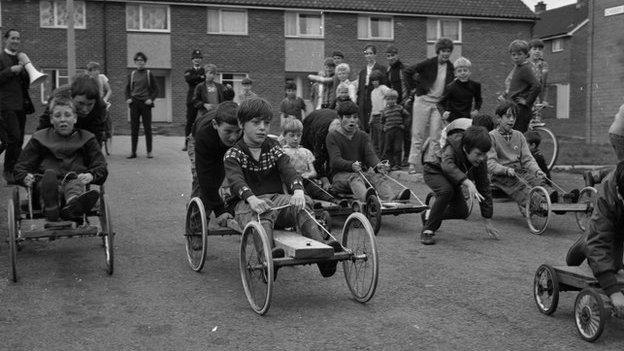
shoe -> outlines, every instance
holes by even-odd
[[[99,191],[93,189],[73,198],[65,205],[61,211],[61,217],[64,219],[72,219],[79,218],[93,209],[99,198]]]
[[[188,147],[185,145],[182,149],[181,151],[185,152],[188,151]]]
[[[72,180],[74,180],[78,178],[78,175],[74,172],[68,172],[64,177],[61,183],[64,184]]]
[[[43,175],[40,182],[41,190],[41,194],[43,201],[43,207],[44,215],[47,221],[57,221],[59,218],[59,191],[58,186],[57,177],[55,172],[51,170],[46,170]]]
[[[323,277],[330,277],[334,275],[337,269],[337,261],[329,261],[325,262],[321,262],[317,263],[317,264],[319,271]]]
[[[417,171],[414,165],[412,164],[411,163],[408,170],[408,174],[416,174],[417,172]]]
[[[577,203],[580,195],[580,193],[578,189],[574,189],[571,191],[563,195],[563,199],[564,203]]]
[[[396,196],[395,200],[405,201],[410,199],[411,193],[409,189],[404,189]]]
[[[580,266],[586,258],[585,254],[586,240],[586,235],[582,233],[570,248],[566,256],[566,264],[569,266]]]
[[[126,157],[128,159],[132,159],[137,158],[137,155],[136,154],[132,154]]]
[[[559,201],[559,195],[557,191],[555,189],[549,196],[551,203],[558,203]],[[564,194],[564,198],[565,200],[565,196]]]
[[[344,251],[344,249],[342,245],[339,242],[332,238],[330,238],[325,244],[331,246],[334,250],[335,253]]]
[[[397,171],[401,170],[401,167],[399,165],[395,165],[391,167],[391,171]]]
[[[425,245],[431,245],[435,244],[434,233],[433,231],[429,230],[423,230],[423,231],[421,234],[421,243]]]
[[[277,247],[275,247],[271,249],[272,258],[281,258],[285,257],[285,252],[283,248]]]
[[[149,159],[153,158],[153,154],[150,152],[147,153],[147,158]]]

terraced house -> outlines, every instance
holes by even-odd
[[[484,110],[491,111],[495,103],[495,95],[503,90],[503,83],[511,67],[507,51],[508,42],[517,38],[529,39],[537,16],[520,0],[385,0],[239,0],[121,1],[75,0],[75,27],[77,66],[82,68],[90,61],[97,61],[110,79],[114,92],[112,112],[117,126],[125,126],[128,118],[123,93],[128,72],[134,67],[132,57],[138,50],[147,53],[148,66],[156,76],[161,92],[154,111],[154,120],[168,126],[179,126],[185,122],[185,95],[187,87],[182,74],[190,64],[191,50],[200,49],[204,55],[204,63],[215,63],[219,70],[218,80],[232,84],[238,92],[242,78],[249,77],[254,81],[254,90],[277,107],[283,96],[285,79],[291,79],[297,82],[299,95],[309,99],[308,73],[318,72],[323,58],[335,50],[343,51],[354,75],[365,66],[363,49],[366,44],[375,44],[381,52],[377,59],[385,64],[383,52],[388,45],[395,45],[404,64],[412,64],[434,54],[434,42],[442,36],[452,38],[456,47],[453,57],[466,56],[473,62],[473,78],[482,82],[484,89]],[[32,95],[43,102],[53,88],[68,81],[66,53],[66,17],[65,0],[0,0],[0,25],[2,30],[17,28],[22,34],[23,47],[37,67],[45,70],[52,78],[44,86],[32,88]]]

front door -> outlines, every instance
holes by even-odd
[[[152,118],[153,122],[172,122],[171,93],[170,71],[166,70],[151,70],[154,76],[159,88],[158,94],[154,104],[155,105],[152,112]]]

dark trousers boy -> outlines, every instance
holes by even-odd
[[[402,128],[394,127],[384,132],[384,157],[382,158],[389,160],[392,167],[401,167],[401,160],[402,150],[404,142],[404,131]]]
[[[430,164],[425,164],[423,171],[423,177],[425,182],[432,190],[435,194],[435,200],[432,205],[430,210],[428,219],[424,225],[423,230],[430,230],[434,232],[438,230],[443,220],[450,219],[464,219],[469,216],[470,210],[463,194],[461,186],[454,186],[444,175],[437,172],[432,172]]]
[[[147,153],[151,153],[152,149],[152,131],[151,127],[152,117],[151,110],[153,106],[151,105],[146,105],[144,101],[134,99],[130,105],[131,139],[132,155],[136,155],[138,141],[140,122],[142,119],[145,136]]]
[[[529,123],[532,117],[532,106],[528,106],[520,104],[517,104],[517,109],[516,120],[514,128],[524,134],[528,129]]]

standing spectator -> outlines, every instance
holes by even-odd
[[[546,90],[548,72],[549,68],[547,62],[543,58],[543,54],[544,44],[542,40],[538,39],[534,39],[529,42],[529,60],[533,65],[534,72],[537,79],[540,84],[540,92],[536,100],[536,104],[548,104],[546,97],[547,88]],[[542,123],[541,118],[541,110],[536,110],[533,117],[535,121],[533,123]]]
[[[92,61],[87,64],[86,69],[86,73],[94,79],[98,85],[98,89],[100,93],[100,97],[105,105],[106,111],[104,117],[104,136],[96,136],[99,142],[102,137],[101,143],[109,143],[112,136],[112,120],[110,117],[109,110],[111,105],[110,100],[112,94],[112,90],[109,83],[109,80],[106,75],[100,73],[100,64]],[[106,150],[106,154],[110,156],[110,144],[107,144]]]
[[[405,65],[399,60],[398,50],[395,46],[391,45],[386,48],[386,56],[389,66],[387,72],[387,85],[398,93],[397,103],[401,104],[409,97],[409,90],[407,89],[404,75]],[[403,130],[403,150],[404,156],[403,163],[406,167],[411,146],[411,114],[408,114],[408,118],[405,123],[405,127]]]
[[[252,81],[250,78],[246,77],[244,78],[243,78],[241,82],[242,88],[239,95],[238,95],[240,104],[244,101],[249,99],[258,97],[258,95],[251,90],[252,88]]]
[[[282,100],[280,108],[280,125],[282,125],[287,117],[293,117],[299,120],[303,120],[306,110],[306,106],[304,100],[300,97],[296,96],[297,85],[291,81],[286,83],[285,87],[285,91],[286,97]]]
[[[344,56],[343,52],[342,52],[338,50],[332,52],[332,58],[336,67],[342,63],[344,62]]]
[[[321,77],[314,75],[309,75],[307,78],[315,82],[312,87],[311,99],[315,110],[323,108],[327,108],[330,106],[332,98],[335,94],[334,78],[335,72],[335,67],[336,67],[332,58],[325,58]],[[324,78],[326,79],[319,79]]]
[[[140,122],[142,119],[146,143],[147,158],[153,158],[152,151],[152,132],[151,128],[152,114],[151,110],[154,106],[154,101],[158,93],[158,86],[151,71],[145,68],[147,62],[147,58],[145,54],[141,52],[137,52],[134,56],[134,61],[138,69],[131,72],[128,77],[128,82],[126,88],[126,98],[130,108],[131,130],[131,153],[127,158],[132,159],[137,157],[136,153],[138,141]]]
[[[382,83],[384,80],[384,74],[380,71],[372,71],[369,81],[373,88],[370,95],[371,97],[371,109],[369,122],[370,136],[373,148],[375,151],[377,156],[381,156],[384,148],[383,145],[383,132],[381,118],[381,112],[386,106],[385,95],[391,89]]]
[[[425,138],[427,125],[429,125],[429,135],[431,142],[425,161],[437,152],[439,148],[438,142],[442,128],[442,120],[437,105],[443,93],[444,89],[454,78],[454,68],[449,59],[453,49],[453,41],[447,38],[440,38],[436,43],[435,47],[437,56],[428,59],[406,69],[405,74],[408,87],[414,91],[416,97],[413,104],[412,121],[412,143],[409,158],[409,173],[413,174],[417,172],[416,168],[421,154],[422,145]]]
[[[506,90],[503,96],[499,97],[499,101],[511,100],[517,104],[517,118],[514,128],[522,133],[526,132],[528,128],[532,113],[532,107],[540,91],[540,84],[534,73],[533,65],[527,60],[529,47],[526,41],[520,40],[514,40],[509,46],[509,51],[514,67],[509,74],[505,81]]]
[[[195,107],[199,109],[199,114],[204,114],[215,107],[220,103],[224,101],[223,93],[224,89],[223,85],[214,81],[217,71],[217,67],[213,64],[208,64],[204,66],[205,76],[205,82],[196,86],[192,100]]]
[[[447,85],[438,105],[443,112],[442,117],[446,122],[451,122],[456,119],[461,118],[471,118],[478,115],[482,105],[481,84],[470,79],[470,72],[471,62],[463,57],[459,57],[454,64],[456,79]]]
[[[377,50],[375,46],[371,44],[365,46],[364,50],[364,54],[366,62],[366,68],[361,70],[359,73],[358,82],[358,87],[357,104],[359,108],[359,113],[360,125],[367,133],[369,130],[369,126],[368,122],[370,117],[371,105],[371,97],[370,95],[373,88],[370,82],[371,73],[376,70],[382,72],[386,72],[386,68],[382,65],[376,62],[376,58]],[[384,84],[384,80],[379,83]]]
[[[6,149],[3,175],[8,183],[14,182],[13,169],[20,155],[24,137],[26,115],[34,113],[34,108],[29,95],[29,77],[24,67],[31,60],[23,53],[18,53],[20,46],[20,33],[14,29],[9,29],[4,34],[4,49],[0,54],[0,139]]]
[[[341,63],[335,67],[335,73],[333,77],[326,77],[319,75],[309,75],[308,77],[311,81],[327,83],[331,82],[333,84],[332,89],[335,91],[339,85],[344,84],[348,87],[348,94],[350,98],[355,103],[357,99],[357,82],[349,80],[350,70],[349,65],[345,63]],[[330,102],[330,108],[334,109],[336,102],[336,95],[329,96]]]
[[[193,67],[186,70],[184,74],[185,80],[188,85],[186,104],[186,114],[185,137],[185,143],[182,151],[187,151],[188,143],[187,137],[190,135],[193,124],[194,123],[198,113],[198,109],[193,104],[193,94],[197,85],[205,81],[205,72],[203,67],[201,67],[203,56],[200,50],[197,49],[192,51],[191,59]]]
[[[385,100],[386,106],[381,112],[381,123],[383,127],[384,139],[384,158],[390,161],[391,170],[396,170],[400,169],[401,163],[401,157],[403,142],[403,132],[406,127],[406,124],[410,114],[397,102],[399,95],[397,91],[393,89],[388,89],[385,94]]]

